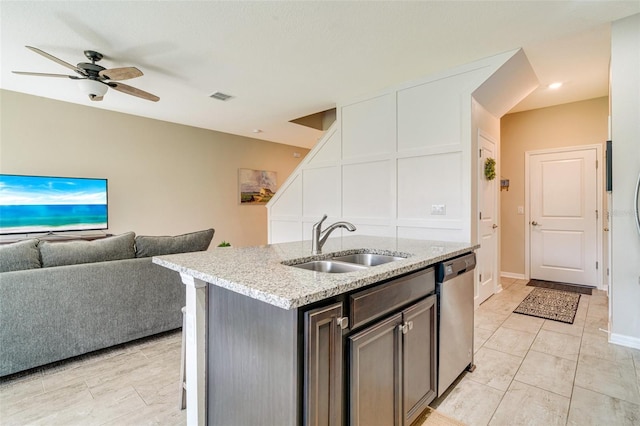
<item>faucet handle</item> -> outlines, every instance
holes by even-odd
[[[326,220],[328,216],[325,214],[324,214],[321,220],[313,225],[315,229],[315,227],[321,227],[322,223]]]

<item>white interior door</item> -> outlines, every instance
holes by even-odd
[[[485,163],[488,158],[496,159],[496,144],[480,133],[478,138],[480,150],[480,155],[478,169],[478,178],[479,226],[478,226],[480,249],[477,250],[477,273],[478,279],[477,304],[481,303],[495,293],[496,288],[497,268],[497,227],[497,178],[488,181],[484,173]]]
[[[529,158],[529,211],[530,253],[530,278],[535,279],[594,286],[598,285],[598,238],[597,151],[594,147],[567,151],[531,154]]]

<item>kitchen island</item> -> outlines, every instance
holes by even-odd
[[[429,273],[430,280],[434,280],[430,266],[477,249],[474,244],[360,236],[327,239],[323,254],[311,256],[311,241],[295,242],[243,248],[219,248],[205,252],[189,253],[155,257],[153,262],[179,272],[186,286],[187,302],[185,322],[187,377],[187,424],[314,424],[321,415],[307,406],[310,399],[323,406],[331,405],[333,411],[327,414],[331,424],[341,424],[345,417],[342,407],[349,400],[342,391],[331,395],[310,395],[309,387],[322,388],[322,375],[318,376],[319,384],[305,376],[309,357],[309,341],[308,337],[310,313],[338,304],[348,310],[346,297],[401,277],[411,277],[407,281],[416,287],[416,277]],[[354,253],[373,253],[402,257],[396,261],[346,273],[315,272],[290,266],[311,260],[321,260]],[[343,361],[341,350],[331,356],[331,365],[319,363],[320,368],[334,366],[333,377],[340,377]],[[340,310],[336,318],[342,324],[330,328],[343,334],[348,327]],[[331,344],[341,349],[342,344],[334,339]],[[333,380],[331,386],[341,388],[342,384]]]

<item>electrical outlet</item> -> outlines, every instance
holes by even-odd
[[[522,215],[524,214],[524,207],[522,206],[518,206],[517,209],[517,214]]]
[[[446,205],[432,205],[431,208],[431,214],[434,215],[446,215]]]

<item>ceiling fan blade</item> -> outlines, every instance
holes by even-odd
[[[71,79],[82,79],[82,77],[73,76],[69,75],[57,74],[46,73],[28,72],[16,71],[12,71],[12,73],[23,75],[39,76],[48,77],[68,78]]]
[[[148,100],[155,102],[159,101],[160,98],[154,95],[139,89],[120,83],[116,83],[108,82],[108,86],[114,89],[123,93],[139,97]]]
[[[83,75],[85,74],[82,70],[75,66],[62,60],[51,55],[37,48],[30,46],[24,46],[31,50],[61,65],[70,69]]]
[[[143,74],[140,70],[135,67],[125,67],[119,68],[106,69],[99,72],[100,77],[105,78],[109,80],[113,80],[117,81],[130,79],[142,76]]]

